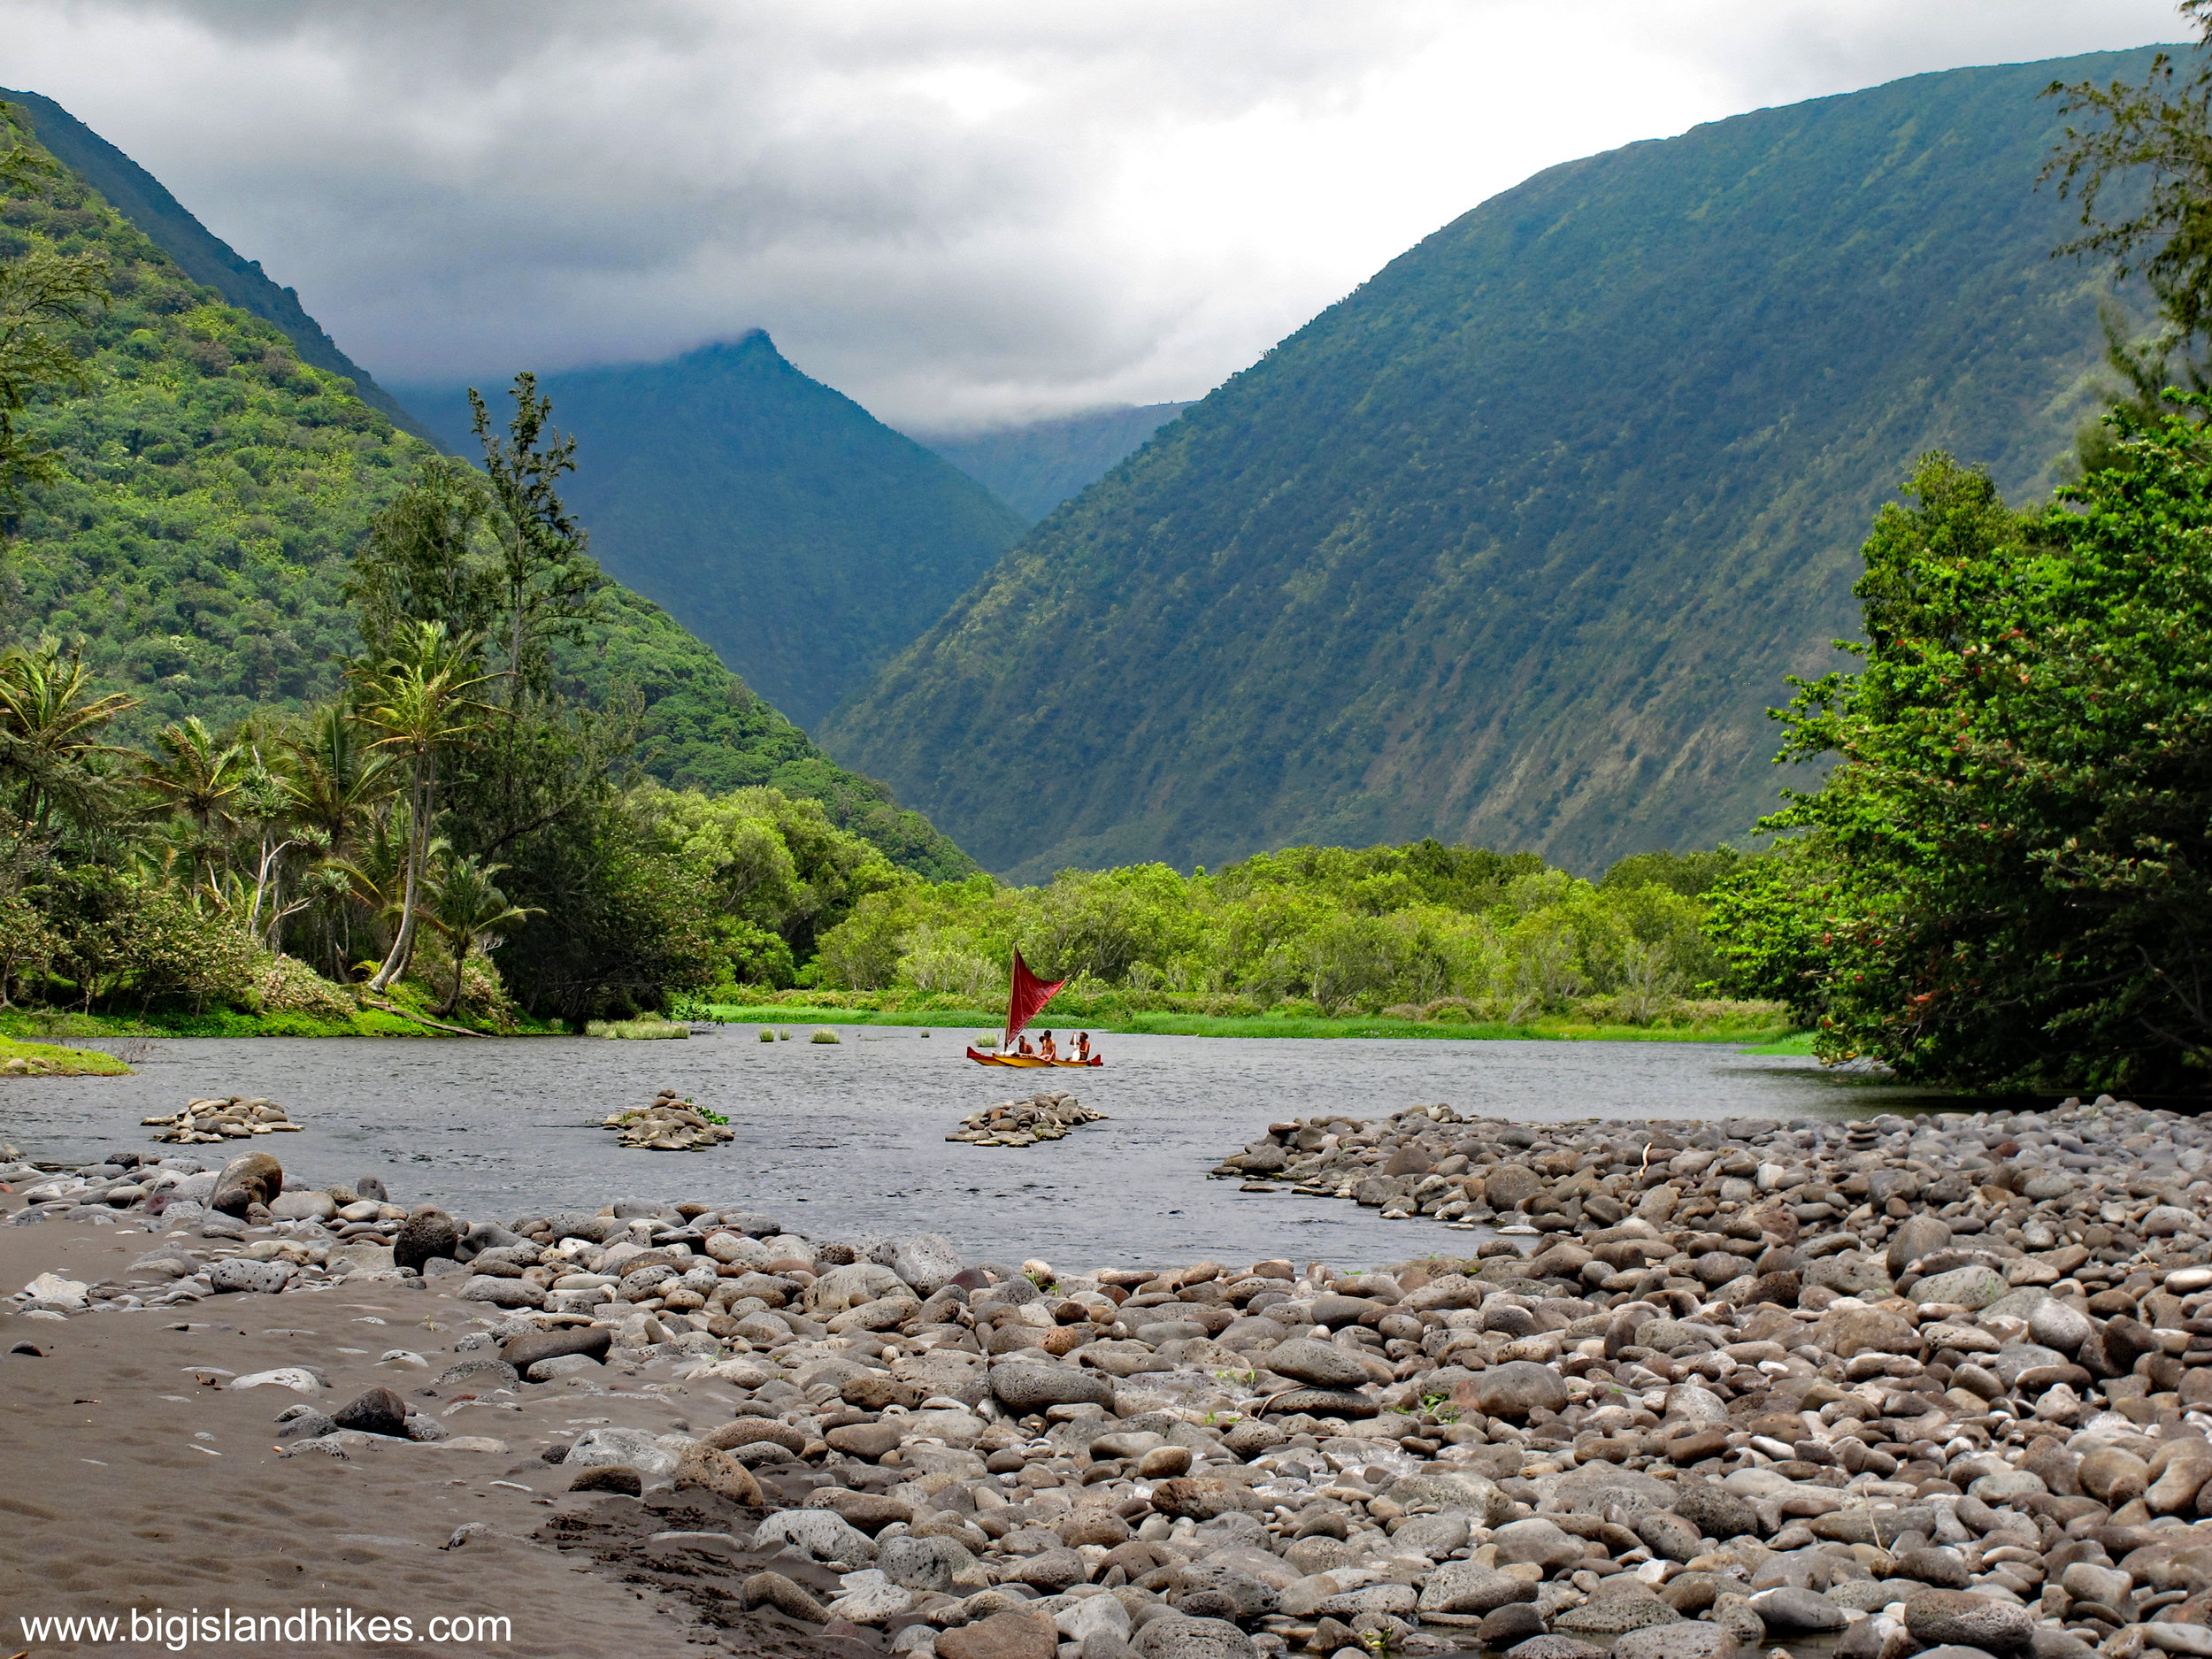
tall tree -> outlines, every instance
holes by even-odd
[[[441,622],[419,623],[404,650],[363,680],[361,718],[381,734],[374,741],[403,760],[409,771],[407,843],[398,926],[388,953],[369,982],[369,989],[380,992],[405,972],[411,960],[437,803],[438,766],[442,752],[470,743],[481,730],[488,708],[472,694],[488,680],[476,665],[480,641],[471,636],[450,638]]]
[[[372,521],[368,541],[357,552],[345,585],[371,661],[382,661],[399,648],[402,637],[420,622],[441,621],[452,637],[487,636],[495,626],[501,578],[500,563],[491,551],[491,497],[485,477],[459,459],[440,455],[422,460],[407,488]]]
[[[2124,380],[2123,399],[2147,416],[2169,384],[2200,391],[2212,385],[2212,0],[2183,0],[2178,11],[2200,33],[2199,48],[2184,60],[2161,51],[2142,83],[2053,82],[2044,95],[2058,99],[2066,124],[2041,176],[2078,205],[2082,234],[2055,250],[2055,255],[2105,257],[2117,278],[2141,277],[2157,306],[2159,326],[2147,339],[2130,340],[2124,315],[2109,307],[2104,315],[2108,361]],[[2085,446],[2085,457],[2109,458],[2108,440],[2099,436]]]
[[[557,493],[558,479],[575,469],[576,440],[550,427],[551,401],[537,393],[534,374],[519,373],[510,392],[516,407],[504,438],[494,430],[487,403],[473,388],[469,392],[473,429],[482,447],[499,549],[503,630],[507,657],[503,700],[511,710],[519,710],[528,694],[544,692],[550,666],[546,649],[556,638],[580,639],[582,625],[597,612],[603,582],[596,564],[586,555],[588,534],[569,513]]]
[[[471,951],[480,945],[486,951],[498,948],[498,932],[542,912],[533,907],[514,905],[493,879],[505,866],[482,864],[475,857],[449,856],[430,883],[426,918],[448,942],[453,958],[451,991],[440,1011],[450,1015],[458,1006],[464,988],[464,972]]]

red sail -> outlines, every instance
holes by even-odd
[[[1007,1024],[1001,1052],[1011,1052],[1015,1039],[1066,981],[1042,982],[1030,969],[1017,948],[1013,954],[1011,988]]]

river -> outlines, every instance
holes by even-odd
[[[38,1158],[94,1162],[113,1148],[154,1149],[142,1120],[201,1095],[265,1095],[284,1105],[304,1131],[255,1141],[316,1185],[377,1173],[399,1203],[433,1202],[467,1219],[511,1217],[630,1197],[765,1210],[810,1237],[941,1231],[977,1259],[1046,1258],[1072,1267],[1279,1256],[1358,1266],[1465,1242],[1432,1220],[1386,1221],[1345,1201],[1244,1194],[1205,1171],[1278,1120],[1327,1111],[1367,1118],[1431,1102],[1529,1123],[1580,1119],[1842,1117],[1942,1103],[1925,1093],[1824,1071],[1807,1060],[1747,1056],[1726,1045],[1366,1039],[1330,1041],[1113,1035],[1103,1039],[1104,1068],[1044,1073],[986,1070],[962,1058],[963,1032],[843,1026],[836,1045],[810,1043],[802,1025],[788,1041],[761,1042],[755,1026],[682,1040],[161,1040],[127,1078],[0,1079],[0,1136]],[[1051,1079],[1108,1114],[1109,1120],[1030,1149],[983,1148],[944,1141],[962,1116]],[[623,1148],[596,1124],[609,1110],[643,1104],[666,1087],[730,1118],[737,1140],[710,1150],[671,1155]],[[224,1148],[173,1148],[214,1159]]]

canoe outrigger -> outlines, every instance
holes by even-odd
[[[1030,970],[1018,949],[1013,951],[1011,979],[1007,1021],[999,1052],[987,1052],[968,1045],[966,1056],[984,1065],[1020,1068],[1077,1068],[1102,1066],[1102,1057],[1062,1058],[1031,1053],[1010,1052],[1018,1034],[1066,981],[1043,982]]]

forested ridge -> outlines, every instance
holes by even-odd
[[[987,487],[1033,524],[1123,461],[1191,404],[1179,402],[1143,405],[1124,405],[967,433],[918,435],[923,443]]]
[[[1784,673],[1824,671],[1832,638],[1854,631],[1851,555],[1875,506],[1924,449],[1943,446],[1986,465],[2006,491],[2041,493],[2093,399],[2102,271],[2048,257],[2070,221],[2065,204],[2033,186],[2059,119],[2036,95],[2053,76],[2107,78],[2140,70],[2145,54],[1959,71],[1740,117],[1548,170],[1446,227],[1194,407],[1028,536],[958,606],[823,729],[833,752],[886,778],[995,870],[1027,879],[1068,864],[1217,862],[1286,842],[1443,839],[1530,849],[1586,872],[1633,849],[1738,835],[1775,797],[1765,709]]]
[[[54,323],[82,358],[81,379],[35,396],[19,417],[24,431],[59,463],[52,475],[19,488],[0,523],[12,540],[0,626],[19,641],[49,634],[77,642],[100,684],[136,695],[116,735],[142,742],[164,722],[196,716],[218,729],[260,710],[299,711],[335,694],[342,657],[360,649],[358,627],[343,598],[349,560],[429,448],[361,402],[343,378],[301,360],[285,333],[200,286],[73,173],[11,197],[0,223],[0,256],[19,259],[36,250],[98,263],[109,297]],[[625,685],[641,699],[638,762],[671,786],[718,790],[768,784],[824,802],[835,819],[926,873],[956,876],[973,866],[920,816],[897,808],[882,787],[839,766],[658,607],[612,584],[600,610],[550,651],[565,695],[598,704]]]
[[[568,493],[594,531],[595,551],[618,581],[660,604],[778,709],[810,726],[913,640],[1013,543],[1024,522],[980,484],[784,359],[764,331],[657,363],[574,371],[543,377],[541,384],[590,458]],[[408,402],[458,453],[473,451],[465,392],[409,388]]]
[[[36,93],[0,89],[0,97],[19,109],[39,143],[160,249],[195,282],[214,289],[228,303],[279,326],[302,361],[349,380],[356,395],[403,429],[427,440],[430,432],[343,352],[303,306],[296,291],[280,285],[205,228],[158,180],[52,100]]]

